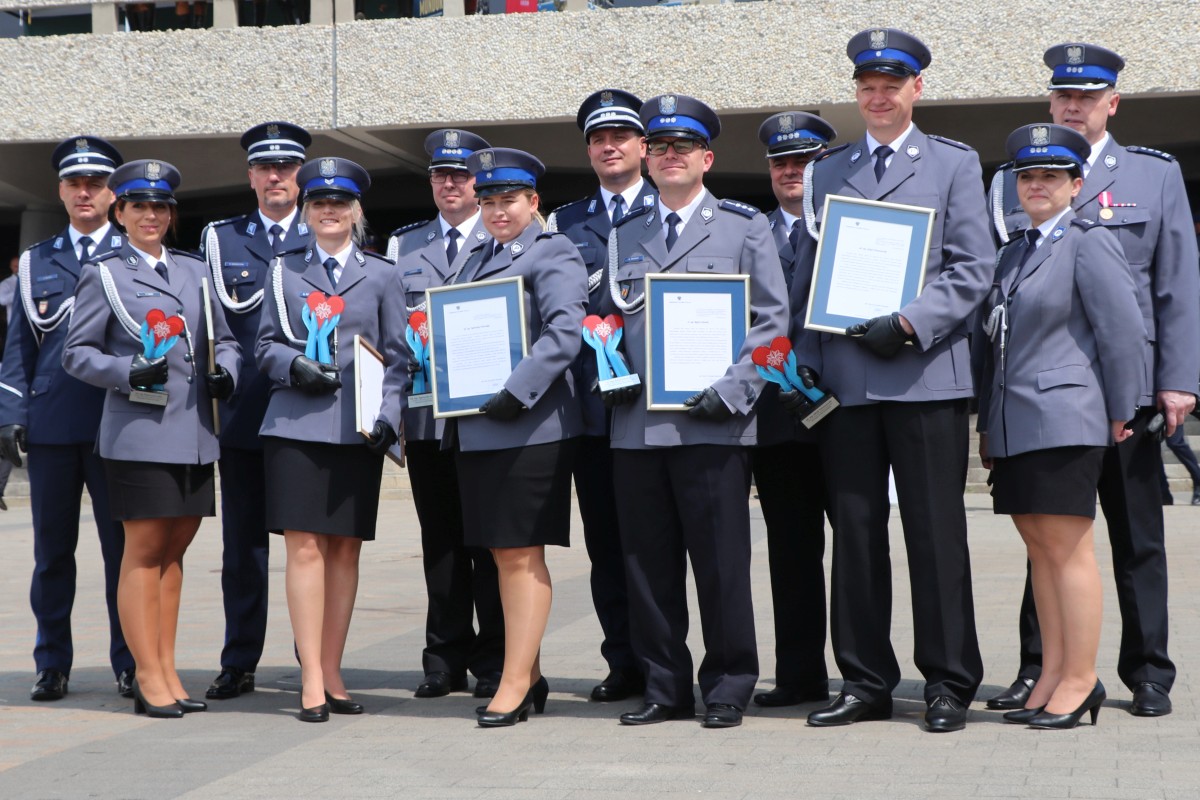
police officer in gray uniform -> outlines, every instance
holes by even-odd
[[[918,297],[896,312],[850,327],[847,336],[804,330],[803,314],[813,249],[810,241],[804,270],[793,282],[794,331],[800,364],[810,367],[840,400],[842,407],[821,423],[822,449],[834,536],[831,611],[832,642],[844,684],[834,704],[807,717],[812,726],[838,725],[892,716],[891,694],[901,677],[890,639],[892,579],[888,543],[888,469],[894,470],[912,578],[916,665],[925,676],[926,726],[931,731],[960,730],[983,673],[975,628],[963,493],[968,455],[968,401],[972,394],[967,322],[991,284],[994,250],[989,236],[979,158],[967,145],[923,133],[912,122],[912,108],[923,90],[922,72],[932,60],[928,48],[913,36],[894,29],[872,29],[853,36],[846,50],[855,67],[856,98],[868,130],[862,140],[824,152],[805,181],[806,211],[822,209],[825,197],[834,194],[936,209],[923,289]]]
[[[404,439],[413,499],[421,527],[423,563],[428,599],[425,648],[422,655],[424,679],[414,693],[417,698],[432,698],[467,689],[467,670],[476,675],[475,697],[493,697],[503,664],[503,622],[495,562],[487,550],[463,545],[462,515],[453,451],[441,449],[442,422],[434,419],[431,406],[407,406],[404,410]],[[463,266],[473,248],[491,239],[482,224],[472,176],[465,161],[473,152],[490,146],[480,137],[465,130],[447,129],[431,132],[424,144],[430,158],[429,175],[438,214],[434,219],[400,228],[391,234],[387,256],[397,262],[407,293],[405,300],[407,314],[425,311],[425,289],[445,285]],[[473,625],[478,617],[478,633]]]
[[[132,696],[133,660],[120,629],[116,595],[124,538],[122,526],[111,517],[102,463],[93,450],[105,393],[64,373],[61,359],[77,282],[86,262],[124,244],[123,235],[108,222],[108,210],[114,198],[105,181],[122,162],[121,154],[108,141],[91,135],[68,138],[56,147],[51,160],[59,178],[59,193],[71,223],[54,238],[31,246],[19,259],[16,302],[12,303],[9,328],[0,375],[0,456],[21,467],[21,450],[28,452],[35,563],[30,599],[38,629],[34,651],[37,680],[30,697],[35,700],[57,700],[65,696],[74,655],[70,622],[76,587],[75,551],[78,541],[81,493],[87,485],[104,563],[106,605],[109,613],[110,659],[121,695]]]
[[[687,399],[688,411],[647,410],[646,401],[622,389],[604,399],[615,406],[612,421],[613,470],[630,603],[632,643],[646,676],[645,707],[621,716],[622,724],[641,725],[694,716],[692,658],[685,639],[688,625],[686,574],[689,555],[695,578],[706,652],[697,674],[706,711],[705,727],[739,726],[759,674],[751,595],[749,513],[750,447],[756,443],[755,406],[766,384],[750,360],[753,350],[788,332],[787,293],[768,219],[755,208],[731,200],[718,200],[704,188],[703,178],[715,159],[708,145],[720,132],[719,116],[700,100],[682,95],[664,95],[646,101],[639,114],[647,132],[648,168],[660,191],[659,206],[636,209],[619,222],[610,234],[607,285],[600,312],[623,315],[625,356],[632,371],[647,376],[643,278],[649,273],[749,275],[750,326],[736,362],[713,384]]]
[[[264,647],[267,618],[269,538],[263,511],[264,484],[261,443],[258,433],[266,408],[270,382],[258,369],[252,356],[259,326],[264,289],[273,257],[308,238],[308,227],[297,218],[298,187],[295,178],[312,138],[303,128],[286,122],[265,122],[246,131],[240,145],[247,151],[248,179],[258,199],[258,211],[208,224],[201,237],[201,250],[212,272],[212,286],[244,354],[238,392],[220,404],[220,470],[223,538],[222,589],[226,625],[220,672],[206,691],[207,699],[229,699],[254,690],[254,674]]]
[[[591,347],[584,347],[573,366],[583,411],[585,432],[579,441],[574,476],[587,550],[592,565],[590,582],[593,602],[604,636],[600,650],[610,669],[606,678],[591,690],[591,699],[598,701],[618,701],[642,692],[645,681],[629,640],[629,611],[612,476],[612,455],[608,440],[609,414],[598,394],[589,390],[597,379],[596,359]],[[641,167],[645,152],[639,98],[619,89],[598,90],[581,103],[576,123],[584,133],[589,161],[601,184],[593,195],[558,208],[549,218],[547,227],[568,234],[586,265],[589,278],[589,314],[595,314],[604,295],[603,276],[609,231],[631,209],[655,205],[658,191],[641,177]]]
[[[1169,694],[1177,671],[1167,652],[1168,628],[1167,577],[1163,520],[1158,482],[1162,460],[1158,438],[1142,434],[1159,409],[1164,414],[1166,433],[1173,432],[1195,406],[1200,376],[1200,280],[1196,266],[1198,257],[1181,170],[1173,156],[1148,148],[1119,145],[1107,130],[1108,119],[1116,113],[1120,97],[1115,85],[1125,60],[1110,50],[1086,43],[1065,43],[1047,49],[1043,61],[1052,69],[1050,111],[1054,122],[1082,133],[1093,149],[1084,167],[1084,187],[1072,204],[1078,216],[1094,220],[1115,234],[1133,273],[1149,339],[1144,350],[1144,374],[1138,411],[1131,423],[1135,435],[1108,452],[1098,490],[1110,537],[1122,626],[1118,674],[1133,693],[1130,714],[1157,717],[1171,712]],[[1040,673],[1041,650],[1032,596],[1028,581],[1020,618],[1021,664],[1017,679],[1009,689],[988,701],[990,708],[1022,707]],[[1011,166],[996,174],[991,187],[992,216],[999,241],[1007,241],[1029,224],[1017,201]]]
[[[825,505],[823,476],[816,433],[803,426],[779,403],[779,386],[768,384],[757,406],[758,441],[751,452],[754,481],[767,530],[776,649],[775,689],[754,696],[754,703],[771,708],[828,700],[828,675],[825,660],[826,623],[825,574],[823,569]],[[766,118],[757,133],[766,150],[771,184],[779,206],[767,214],[785,280],[790,291],[801,255],[800,248],[807,236],[803,215],[803,176],[806,165],[837,136],[833,126],[814,114],[788,110]]]

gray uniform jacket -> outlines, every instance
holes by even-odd
[[[389,258],[395,261],[406,289],[405,304],[406,317],[414,311],[425,311],[425,289],[445,285],[466,262],[473,248],[491,240],[480,219],[462,244],[453,264],[447,262],[445,244],[439,220],[435,219],[405,227],[393,232],[388,245]],[[412,408],[406,407],[403,414],[405,440],[440,440],[445,420],[434,420],[432,407]]]
[[[778,404],[779,387],[768,382],[756,407],[757,425],[757,445],[772,445],[795,441],[816,442],[816,433],[804,427],[788,412]],[[790,293],[800,254],[793,249],[789,240],[790,231],[784,223],[780,210],[776,208],[767,214],[782,273]],[[802,243],[807,234],[802,234]]]
[[[1001,260],[994,285],[980,314],[983,320],[998,306],[1005,308],[1007,324],[1002,355],[1000,331],[990,339],[979,328],[977,358],[982,356],[978,430],[988,433],[988,452],[998,458],[1036,450],[1077,445],[1107,446],[1110,442],[1110,420],[1129,420],[1133,416],[1141,384],[1141,354],[1146,338],[1133,281],[1114,235],[1090,221],[1075,220],[1069,211],[1053,232],[1018,270],[1025,246],[1020,242],[1007,248]]]
[[[1143,355],[1144,373],[1139,405],[1153,407],[1155,391],[1172,390],[1200,394],[1200,275],[1196,242],[1180,166],[1172,156],[1149,148],[1120,146],[1111,135],[1072,206],[1079,216],[1095,221],[1116,235],[1134,278],[1148,339]],[[996,231],[1003,239],[1028,226],[1028,218],[1019,207],[1012,170],[1005,168],[993,180],[991,195]],[[1112,216],[1105,220],[1100,199],[1102,192],[1109,192]]]
[[[399,272],[389,260],[353,247],[335,291],[312,243],[303,249],[286,252],[274,261],[264,300],[256,351],[258,367],[269,377],[273,386],[260,434],[308,442],[334,444],[361,444],[367,441],[356,426],[354,336],[358,333],[382,355],[386,365],[382,408],[378,416],[399,432],[407,377],[408,348],[404,338],[405,313],[397,299],[405,295]],[[335,359],[340,368],[341,389],[329,394],[313,396],[291,386],[291,364],[297,356],[304,355],[307,330],[302,321],[302,311],[311,293],[342,296],[345,306],[336,330],[338,344]],[[376,420],[363,421],[369,431]]]
[[[456,418],[459,448],[464,451],[495,450],[548,443],[575,437],[582,434],[582,420],[573,377],[568,369],[582,346],[581,330],[587,296],[587,274],[575,247],[565,235],[543,231],[536,220],[496,256],[491,241],[474,249],[456,284],[521,276],[524,285],[529,351],[505,382],[505,388],[528,408],[511,421],[493,421],[481,415]]]
[[[822,387],[833,391],[844,406],[862,405],[878,401],[942,401],[973,396],[967,322],[991,285],[995,252],[990,232],[978,154],[964,144],[924,134],[914,126],[879,183],[875,178],[865,137],[848,146],[831,149],[814,164],[804,190],[812,196],[818,226],[826,195],[841,195],[936,209],[922,293],[899,311],[914,327],[917,341],[889,360],[877,357],[846,336],[805,330],[803,321],[815,247],[804,246],[806,256],[793,284],[794,339],[799,363],[809,365],[820,373]]]
[[[703,201],[681,232],[671,252],[667,252],[659,206],[631,211],[612,231],[609,241],[611,269],[615,250],[617,295],[625,303],[641,297],[646,273],[750,274],[750,326],[739,356],[713,387],[736,413],[723,423],[696,419],[681,411],[648,411],[644,397],[613,409],[611,447],[629,449],[705,444],[747,446],[757,443],[756,405],[766,384],[750,359],[754,349],[787,334],[789,317],[786,287],[777,249],[766,216],[752,207],[729,200],[719,201],[705,189]],[[623,349],[631,370],[646,379],[646,336],[644,307],[627,313],[620,308],[610,289],[601,299],[601,314],[621,314],[624,319]]]
[[[73,377],[107,390],[97,441],[97,453],[107,459],[179,464],[209,464],[219,457],[219,443],[213,432],[212,404],[203,375],[210,371],[206,326],[200,282],[207,274],[206,263],[181,251],[163,251],[169,282],[165,280],[127,244],[83,269],[63,354],[63,367]],[[153,309],[185,319],[187,331],[168,352],[167,406],[131,402],[129,373],[133,356],[144,350],[137,330]],[[237,381],[242,359],[241,351],[217,302],[212,303],[216,361]],[[101,271],[106,270],[117,299],[110,303]]]

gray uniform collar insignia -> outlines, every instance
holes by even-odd
[[[1106,166],[1110,169],[1116,168],[1117,162],[1117,158],[1111,154],[1106,156],[1105,157],[1104,162]]]
[[[252,221],[247,224],[247,234],[253,236],[256,232],[258,226],[256,222]]]
[[[361,265],[365,264],[366,259],[365,258],[361,251],[355,250],[355,256],[357,261]]]
[[[862,154],[862,150],[860,149],[854,151],[850,158],[850,163],[855,163],[861,158]]]
[[[131,266],[137,266],[139,261],[138,256],[136,255],[129,255],[125,261]]]
[[[702,218],[706,221],[711,220],[713,215],[713,211],[711,207],[703,207],[701,210],[701,214]]]
[[[916,158],[920,153],[920,148],[916,145],[909,145],[906,149],[906,153],[912,158]]]
[[[426,237],[427,242],[432,242],[437,236],[436,231],[430,231]]]
[[[309,231],[307,224],[303,222],[299,222],[296,227],[297,231],[300,235],[308,235]]]
[[[592,214],[595,213],[597,202],[594,197],[589,204],[587,211],[588,214]]]
[[[515,256],[521,253],[524,249],[520,242],[514,242],[509,248],[512,255]]]
[[[305,262],[311,262],[313,255],[313,249],[307,249],[305,256]]]
[[[121,244],[121,237],[117,235],[113,235],[110,239],[110,247],[114,249],[119,248]]]
[[[477,231],[475,235],[478,241],[483,241],[487,238],[487,234],[483,231]]]

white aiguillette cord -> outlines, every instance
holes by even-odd
[[[215,227],[210,227],[207,235],[205,248],[210,270],[212,272],[214,289],[222,305],[235,313],[245,313],[254,309],[260,305],[265,294],[264,289],[258,289],[245,301],[236,301],[231,298],[226,290],[221,269],[220,243]]]
[[[18,281],[22,304],[27,318],[35,333],[47,333],[53,330],[71,313],[75,303],[75,299],[73,295],[65,300],[54,314],[44,317],[37,312],[32,296],[32,281],[30,267],[30,253],[27,249],[22,255],[19,262]]]

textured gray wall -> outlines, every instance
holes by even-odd
[[[1130,62],[1120,86],[1125,94],[1196,92],[1200,85],[1200,46],[1186,32],[1200,31],[1200,1],[1104,3],[1093,0],[955,2],[771,0],[762,2],[596,12],[376,21],[321,26],[29,38],[0,41],[5,80],[0,83],[0,141],[51,141],[86,129],[113,137],[229,135],[266,118],[288,118],[315,130],[413,127],[480,122],[516,122],[572,118],[583,92],[609,84],[647,96],[673,90],[699,96],[721,111],[750,111],[846,103],[852,98],[845,40],[859,29],[876,25],[902,27],[926,40],[935,57],[926,77],[925,103],[1044,97],[1047,72],[1039,60],[1046,45],[1070,39],[1091,40],[1121,52]],[[81,73],[89,77],[92,103],[82,127],[78,98]],[[0,0],[0,7],[28,7],[31,3]]]

